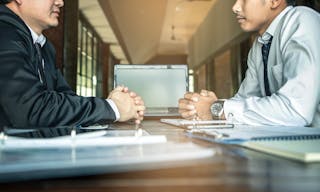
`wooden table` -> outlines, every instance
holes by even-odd
[[[236,146],[213,143],[190,138],[184,135],[184,130],[176,127],[161,123],[157,120],[147,120],[143,122],[143,128],[151,134],[162,134],[166,135],[169,141],[180,142],[192,142],[205,147],[213,148],[217,153],[212,157],[190,162],[175,162],[174,167],[172,164],[161,168],[112,173],[91,176],[44,180],[36,180],[23,182],[0,184],[0,192],[19,191],[73,192],[126,191],[135,191],[139,192],[150,191],[157,191],[162,192],[167,191],[174,192],[178,191],[185,192],[194,191],[198,192],[203,191],[289,191],[320,191],[320,164],[305,164],[253,151]],[[115,124],[118,129],[130,129],[134,125],[127,123]]]

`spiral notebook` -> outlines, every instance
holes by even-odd
[[[216,142],[226,144],[233,144],[245,147],[259,151],[292,159],[293,159],[305,162],[320,162],[320,128],[300,127],[272,126],[260,126],[238,125],[234,125],[234,128],[198,129],[194,129],[186,131],[186,136],[204,140],[212,142]]]
[[[248,148],[266,153],[283,157],[299,161],[306,162],[320,162],[320,135],[295,135],[293,136],[286,136],[254,138],[248,141],[241,144],[240,145]]]

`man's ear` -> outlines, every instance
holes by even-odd
[[[287,3],[286,2],[286,0],[271,0],[271,7],[272,9],[276,9],[283,4]]]
[[[23,3],[22,0],[13,0],[19,5],[21,5]]]

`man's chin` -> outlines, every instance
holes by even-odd
[[[52,27],[57,27],[59,24],[59,17],[52,17],[50,21],[49,22],[49,26]]]
[[[53,27],[57,27],[59,24],[59,22],[52,22],[51,24],[50,22],[49,28]]]
[[[255,30],[243,24],[244,25],[240,25],[241,29],[246,32],[251,32],[255,31]]]

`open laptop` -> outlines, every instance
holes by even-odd
[[[135,92],[142,97],[145,103],[146,109],[145,116],[179,116],[178,109],[178,100],[183,97],[188,89],[188,69],[187,65],[137,65],[139,64],[125,65],[120,64],[114,66],[114,87],[121,85],[125,85],[131,90]]]

